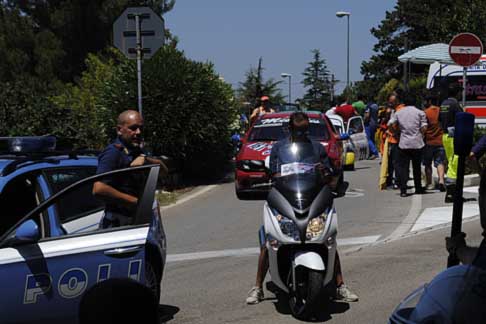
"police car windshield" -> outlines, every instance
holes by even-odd
[[[257,121],[253,127],[249,135],[249,141],[277,141],[285,138],[289,136],[288,125],[289,118],[265,118]],[[329,139],[329,134],[326,126],[323,120],[318,118],[310,118],[309,134],[309,138],[320,141],[327,140]]]

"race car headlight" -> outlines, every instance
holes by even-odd
[[[242,160],[237,162],[237,165],[238,169],[246,171],[264,171],[265,169],[265,161],[263,160]]]

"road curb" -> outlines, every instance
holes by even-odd
[[[161,206],[160,209],[161,212],[180,205],[201,195],[217,187],[217,185],[209,185],[207,186],[199,187],[193,190],[189,193],[186,195],[182,196],[182,198],[178,200],[174,203],[166,206]]]

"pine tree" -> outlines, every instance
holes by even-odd
[[[279,87],[282,81],[275,81],[272,77],[265,81],[263,77],[263,72],[264,68],[262,65],[262,59],[260,57],[257,68],[250,67],[250,68],[245,74],[245,80],[239,83],[239,87],[237,90],[237,97],[240,104],[250,103],[251,107],[256,107],[260,97],[264,95],[269,97],[271,102],[274,104],[278,104],[283,102],[283,96]]]
[[[320,110],[329,108],[332,86],[330,78],[330,73],[327,67],[326,61],[321,57],[321,53],[317,48],[311,51],[313,55],[313,60],[309,62],[307,67],[303,73],[304,78],[302,83],[307,90],[303,98],[303,102],[309,109]]]

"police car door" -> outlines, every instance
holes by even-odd
[[[354,116],[348,120],[347,126],[348,128],[347,132],[350,136],[350,139],[355,148],[356,157],[360,160],[366,159],[369,154],[369,150],[367,137],[365,131],[363,120],[361,116]]]
[[[43,202],[0,238],[0,283],[2,290],[0,297],[0,323],[16,322],[41,323],[69,322],[77,318],[79,306],[82,295],[98,282],[115,278],[127,278],[144,282],[145,248],[151,217],[159,166],[146,166],[111,172],[103,175],[94,176],[78,182],[66,188]],[[146,175],[145,179],[138,178],[141,182],[141,188],[137,206],[134,212],[135,224],[116,228],[56,236],[51,236],[49,232],[50,226],[39,226],[44,222],[49,222],[48,210],[55,207],[63,199],[71,199],[72,194],[87,185],[92,186],[95,181],[106,179],[106,175],[113,176],[123,176],[140,175],[142,172]]]

